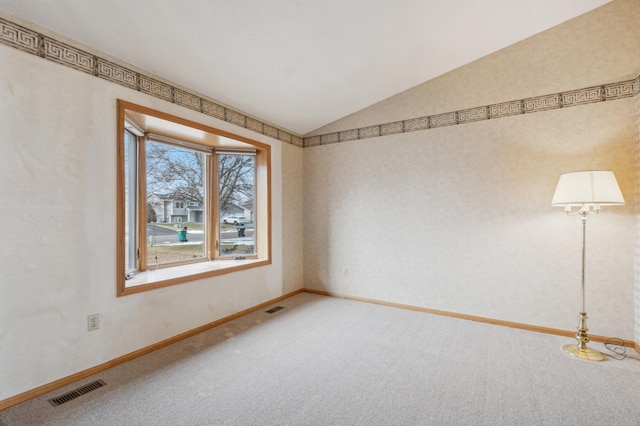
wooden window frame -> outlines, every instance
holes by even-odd
[[[271,264],[272,238],[271,219],[271,149],[270,145],[214,128],[210,126],[118,99],[117,104],[117,208],[116,256],[117,296],[123,296],[191,281],[235,272]],[[138,195],[136,202],[138,222],[137,230],[129,232],[136,238],[140,252],[137,267],[138,271],[132,278],[126,277],[125,242],[125,186],[124,145],[125,119],[130,113],[183,126],[203,132],[213,139],[230,140],[243,146],[255,153],[256,209],[255,254],[239,259],[220,255],[219,247],[220,235],[218,203],[217,162],[213,160],[215,153],[209,155],[206,163],[207,175],[209,179],[205,206],[206,212],[208,243],[208,259],[192,262],[187,262],[152,271],[146,267],[146,244],[139,243],[146,240],[146,195],[145,180],[139,171],[136,188]],[[146,169],[143,136],[138,136],[137,171]],[[201,146],[214,149],[218,147],[214,144],[201,142]],[[147,130],[143,124],[142,131]]]

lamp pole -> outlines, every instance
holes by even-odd
[[[581,279],[582,301],[582,307],[581,311],[582,313],[586,312],[585,280],[586,260],[586,230],[587,216],[587,212],[581,212],[582,234],[582,270]]]
[[[570,344],[562,347],[563,351],[579,358],[595,361],[601,361],[605,359],[602,353],[586,346],[590,339],[588,335],[586,304],[585,278],[586,260],[586,225],[589,214],[597,214],[598,210],[591,211],[584,208],[578,212],[582,225],[582,266],[581,283],[582,301],[581,310],[579,314],[579,322],[576,335],[577,345]]]

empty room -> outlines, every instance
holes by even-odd
[[[59,0],[55,2],[0,0],[0,221],[3,225],[0,259],[0,425],[514,425],[637,424],[640,420],[640,203],[640,0],[545,0],[243,1]]]

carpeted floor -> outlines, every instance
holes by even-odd
[[[273,314],[259,311],[27,402],[0,412],[0,425],[383,425],[557,425],[638,424],[640,417],[640,361],[631,358],[596,363],[573,359],[559,349],[571,339],[305,293],[277,303],[285,308]],[[55,408],[46,401],[99,378],[107,385]],[[591,347],[605,351],[603,345],[592,342]]]

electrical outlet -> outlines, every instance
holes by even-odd
[[[343,275],[346,277],[350,276],[349,275],[349,268],[347,267],[346,266],[343,270]]]
[[[100,318],[99,313],[95,313],[97,314],[88,315],[87,320],[87,325],[88,331],[91,331],[96,330],[100,328]]]

